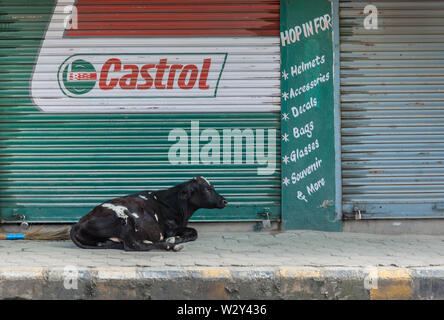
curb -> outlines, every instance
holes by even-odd
[[[90,268],[78,269],[74,267],[62,268],[0,268],[0,299],[67,299],[183,299],[187,300],[228,299],[272,300],[277,299],[291,300],[300,299],[345,299],[360,300],[401,299],[444,299],[444,267],[409,268],[347,267],[302,267],[210,268],[166,268],[158,269],[142,267]]]

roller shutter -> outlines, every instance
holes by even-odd
[[[0,34],[0,216],[3,221],[13,220],[22,215],[29,221],[58,222],[74,222],[104,200],[142,190],[155,190],[170,187],[199,174],[204,175],[231,204],[224,210],[198,210],[193,221],[261,221],[266,210],[273,220],[278,220],[280,212],[280,152],[280,104],[279,1],[264,0],[218,1],[81,0],[77,1],[13,0],[1,2]],[[123,78],[122,70],[142,69],[145,63],[165,63],[180,65],[170,91],[154,90],[168,85],[167,80],[142,92],[140,85],[149,85],[149,76],[128,77],[111,89],[99,91],[107,85],[112,86],[114,78],[102,76],[103,70],[97,67],[110,59],[121,63],[109,64],[112,74]],[[199,133],[200,148],[210,141],[208,137],[220,137],[221,156],[210,163],[194,156],[202,151],[192,147],[192,133]],[[225,162],[222,156],[223,129],[233,129],[232,136],[243,138],[240,150],[242,159],[235,160],[236,148]],[[172,146],[180,139],[171,132],[186,134],[188,147],[187,164],[172,162],[168,155]],[[77,28],[65,30],[66,8],[72,5],[77,9]],[[178,85],[179,72],[187,66],[189,70]],[[258,168],[275,167],[266,174],[258,174]],[[264,150],[255,143],[263,136],[265,141]],[[204,70],[209,58],[212,64],[207,75]],[[274,153],[272,160],[265,163],[264,156]],[[251,136],[257,147],[251,150]],[[153,83],[158,74],[151,73]],[[68,20],[73,26],[75,20]]]
[[[372,2],[378,10],[378,29],[366,30],[363,26],[365,2],[340,1],[340,38],[342,145],[343,208],[346,218],[415,218],[444,216],[444,23],[444,1],[414,1]]]

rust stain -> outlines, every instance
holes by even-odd
[[[215,283],[211,283],[208,287],[208,295],[212,298],[210,299],[224,300],[228,300],[229,298],[228,293],[223,282],[213,282]]]
[[[326,208],[330,205],[333,204],[333,200],[324,200],[320,206],[321,207]]]

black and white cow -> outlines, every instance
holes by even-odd
[[[197,230],[187,227],[189,220],[196,210],[200,208],[224,208],[227,203],[226,199],[215,191],[211,183],[200,175],[186,182],[165,190],[157,191],[144,191],[134,194],[109,200],[96,207],[71,228],[70,235],[73,242],[81,248],[94,249],[92,248],[123,249],[129,251],[145,251],[153,249],[161,249],[178,251],[184,247],[181,243],[197,240]]]

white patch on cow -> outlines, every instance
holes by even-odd
[[[112,204],[110,203],[106,203],[102,205],[104,207],[113,210],[119,218],[121,218],[125,220],[125,223],[127,223],[127,219],[128,217],[126,213],[125,212],[129,210],[126,207]]]
[[[163,237],[162,233],[160,233],[160,237],[159,241],[163,241],[164,237]]]
[[[146,240],[144,240],[143,243],[148,244],[152,244],[153,242]]]
[[[141,198],[145,200],[147,200],[147,198],[141,195],[139,195],[139,198]]]
[[[131,215],[136,218],[139,218],[138,214],[134,213],[131,214]]]
[[[154,214],[154,216],[157,222],[159,221],[158,218],[157,214]]]
[[[114,237],[112,237],[108,239],[114,242],[122,242],[122,240],[118,238]]]
[[[153,198],[156,200],[157,200],[157,198],[154,194]]]

